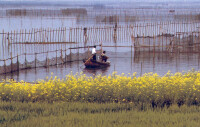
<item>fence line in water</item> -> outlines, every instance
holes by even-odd
[[[49,42],[82,42],[86,40],[82,39],[87,35],[89,40],[87,41],[95,41],[97,38],[94,37],[97,35],[103,36],[98,38],[99,42],[101,40],[106,40],[111,38],[106,38],[105,33],[107,34],[106,35],[112,38],[115,33],[114,34],[115,31],[118,36],[123,35],[121,37],[125,38],[127,34],[129,35],[133,35],[134,37],[139,36],[149,36],[160,35],[163,33],[167,33],[174,34],[178,32],[188,32],[197,31],[199,28],[199,22],[176,22],[168,21],[166,22],[159,22],[141,23],[137,23],[130,25],[119,25],[115,26],[115,24],[111,25],[100,26],[86,27],[80,27],[72,28],[60,27],[56,29],[47,28],[33,29],[27,30],[25,29],[8,32],[4,32],[4,30],[3,29],[1,33],[0,31],[0,35],[4,37],[4,43],[15,43],[36,42],[40,43]]]
[[[21,70],[24,69],[42,67],[48,67],[54,65],[62,64],[68,62],[80,60],[84,59],[91,55],[91,53],[89,50],[90,46],[86,47],[82,47],[63,49],[51,51],[36,53],[28,53],[18,54],[15,56],[11,56],[11,57],[6,59],[0,60],[0,74],[3,74]],[[29,58],[32,57],[32,59]]]
[[[85,47],[93,45],[97,45],[101,44],[104,46],[118,47],[123,46],[134,47],[134,51],[151,51],[155,52],[157,51],[162,52],[164,51],[173,52],[177,51],[182,52],[199,52],[200,46],[199,47],[200,41],[199,34],[200,23],[196,22],[173,22],[169,21],[167,22],[141,23],[137,23],[130,25],[119,25],[117,24],[102,26],[84,27],[68,28],[67,27],[54,29],[49,28],[43,29],[45,28],[26,30],[19,30],[8,32],[4,32],[4,29],[0,34],[0,48],[1,50],[0,61],[3,61],[3,64],[0,64],[5,69],[1,69],[5,72],[7,64],[14,62],[12,61],[19,54],[23,54],[24,58],[18,58],[20,59],[24,59],[23,64],[26,63],[26,59],[32,59],[30,54],[35,55],[35,58],[46,59],[47,54],[49,58],[54,56],[57,59],[57,51],[66,52],[68,49],[78,47]],[[56,51],[56,56],[53,54],[49,55],[54,51]],[[8,58],[12,59],[8,63]],[[79,49],[76,53],[80,53]],[[39,54],[43,54],[43,56],[39,56]],[[24,64],[24,68],[28,68]],[[25,56],[29,54],[29,57]],[[34,59],[28,61],[34,61]],[[44,63],[43,61],[43,66],[45,66]],[[35,61],[37,64],[37,59]]]

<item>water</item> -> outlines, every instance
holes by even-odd
[[[59,78],[65,78],[66,75],[73,73],[73,74],[80,73],[82,72],[88,76],[93,76],[101,74],[102,75],[108,75],[114,73],[112,72],[117,72],[117,74],[121,74],[123,73],[127,75],[132,74],[136,72],[138,77],[139,76],[151,72],[159,74],[160,76],[164,76],[169,70],[171,73],[180,72],[186,72],[193,69],[199,72],[200,68],[200,54],[196,54],[192,53],[188,54],[166,53],[148,53],[150,52],[142,53],[135,53],[129,48],[120,49],[120,53],[118,48],[104,48],[106,49],[103,49],[107,51],[107,55],[110,57],[109,60],[111,63],[110,67],[95,69],[89,69],[85,68],[82,61],[69,62],[65,64],[54,66],[49,67],[51,68],[46,68],[42,67],[38,68],[22,70],[19,72],[10,73],[5,75],[0,75],[0,79],[9,79],[11,78],[17,81],[21,81],[21,80],[29,82],[45,79],[47,77],[56,76]]]
[[[13,79],[17,81],[23,80],[29,82],[45,79],[47,77],[56,76],[59,78],[65,78],[66,75],[72,73],[74,74],[83,72],[85,74],[89,76],[94,76],[99,74],[104,75],[108,75],[114,72],[118,74],[124,73],[128,75],[136,72],[138,77],[144,74],[150,72],[157,73],[162,76],[166,74],[169,71],[173,73],[178,72],[188,71],[192,69],[199,70],[200,54],[194,53],[185,54],[181,53],[164,53],[134,52],[134,50],[130,48],[124,48],[120,47],[118,48],[104,48],[107,52],[107,54],[111,63],[110,67],[98,69],[86,69],[84,66],[82,61],[69,62],[65,64],[54,66],[47,68],[42,67],[38,68],[22,70],[18,72],[9,73],[4,75],[0,75],[0,79]],[[190,9],[176,10],[175,14],[169,13],[169,9],[164,9],[160,11],[159,9],[138,9],[134,11],[130,9],[119,10],[115,9],[106,10],[108,11],[96,10],[91,8],[87,8],[89,14],[85,17],[69,16],[56,16],[52,17],[48,16],[41,17],[41,16],[36,17],[22,16],[10,16],[0,15],[0,27],[0,34],[3,29],[5,32],[16,31],[21,29],[25,29],[30,30],[36,28],[47,28],[56,29],[60,27],[67,27],[67,28],[80,26],[83,27],[99,26],[103,25],[110,26],[114,26],[114,24],[110,24],[105,22],[99,22],[96,20],[96,16],[102,16],[119,15],[123,17],[124,15],[131,16],[137,15],[137,20],[133,22],[127,22],[121,19],[119,24],[137,24],[145,22],[151,23],[158,21],[178,20],[174,19],[174,15],[195,14],[198,12],[198,7],[196,10]],[[175,32],[173,25],[164,27],[165,28],[158,27],[159,31],[166,33],[170,33],[169,30],[170,29],[172,33],[180,32],[197,31],[199,27],[199,24],[196,25],[192,24],[179,24]],[[8,49],[8,52],[2,53],[3,43],[2,46],[0,44],[0,54],[2,60],[7,53],[7,57],[10,53]],[[146,31],[146,27],[140,29],[136,33],[134,30],[134,34],[139,33],[142,37],[144,29]],[[147,30],[148,35],[155,33],[154,27]],[[117,41],[117,45],[122,45],[126,43]],[[18,52],[20,48],[15,46],[14,50]],[[4,11],[11,8],[2,8],[2,11]],[[61,8],[51,7],[52,10]],[[32,9],[38,9],[38,7],[32,7]],[[47,47],[48,50],[52,48]],[[24,9],[28,9],[25,6]],[[145,18],[144,14],[147,14]],[[187,29],[181,29],[186,27]],[[29,51],[32,51],[31,47]],[[157,19],[156,15],[159,17]],[[2,36],[1,39],[2,42]]]

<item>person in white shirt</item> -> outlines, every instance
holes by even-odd
[[[92,50],[93,60],[96,61],[96,46],[94,46]]]

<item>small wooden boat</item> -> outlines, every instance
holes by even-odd
[[[110,62],[106,62],[94,61],[90,59],[86,60],[83,60],[84,64],[86,68],[99,68],[106,67],[110,66]]]

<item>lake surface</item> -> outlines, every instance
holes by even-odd
[[[18,7],[14,8],[10,7],[9,8],[3,7],[0,10],[0,31],[8,32],[15,31],[19,31],[24,28],[28,31],[34,29],[46,28],[56,29],[63,27],[70,28],[79,27],[110,26],[114,28],[115,22],[108,22],[104,21],[105,17],[109,18],[116,15],[120,17],[118,25],[140,25],[144,23],[148,27],[142,27],[135,32],[134,30],[133,35],[136,36],[139,32],[139,36],[144,36],[144,31],[146,32],[145,36],[158,35],[162,32],[165,33],[172,33],[174,34],[180,32],[191,32],[199,30],[199,22],[196,21],[195,17],[198,13],[200,9],[197,6],[195,9],[191,8],[183,9],[185,8],[177,8],[177,6],[173,6],[169,8],[152,8],[154,9],[136,7],[137,9],[126,8],[122,9],[106,8],[108,9],[98,9],[91,7],[86,8],[88,12],[86,16],[79,16],[75,15],[65,16],[60,15],[46,16],[6,16],[6,10],[13,9],[32,9],[34,10],[41,9],[58,10],[66,7],[59,6],[58,8],[54,7],[34,7],[28,8],[24,6],[23,8]],[[96,69],[86,69],[81,61],[68,62],[68,63],[55,66],[51,66],[48,68],[41,67],[32,69],[21,70],[16,72],[0,75],[0,79],[13,79],[17,81],[23,80],[29,82],[45,79],[47,77],[56,76],[59,78],[65,78],[66,75],[72,73],[74,74],[83,72],[85,74],[89,76],[94,76],[99,74],[104,75],[108,75],[116,72],[120,74],[124,73],[128,75],[137,72],[137,77],[150,72],[157,73],[162,76],[166,74],[169,71],[173,73],[178,72],[188,71],[193,69],[199,72],[200,62],[200,53],[160,53],[140,52],[136,52],[130,48],[117,47],[119,48],[104,47],[103,50],[106,50],[109,57],[109,61],[111,62],[111,66],[106,68]],[[34,51],[40,51],[45,49],[50,50],[55,50],[54,44],[53,47],[46,47],[38,46],[39,48],[31,46],[27,48],[28,50],[22,46],[23,47],[14,46],[14,52],[13,56],[19,53],[24,53],[24,51],[28,51],[28,53],[32,53]],[[103,42],[104,45],[113,45],[115,44],[119,46],[130,45],[131,43],[126,44],[124,37],[129,37],[130,42],[130,33],[126,33],[127,29],[123,29],[123,35],[117,32],[119,40],[111,43],[107,43],[106,38]],[[6,59],[11,53],[9,46],[6,44],[0,43],[0,59]],[[163,21],[164,24],[170,21],[179,22],[184,22],[180,24],[164,25],[165,27],[158,26],[153,28],[152,23],[157,22],[159,26],[159,21]],[[174,14],[168,11],[172,10],[176,8]],[[191,23],[191,17],[197,24]],[[3,42],[2,35],[0,37],[0,42]],[[40,59],[46,58],[44,54]],[[35,58],[29,57],[30,61]],[[55,48],[59,50],[61,46]],[[155,30],[159,32],[154,34]],[[1,67],[4,63],[0,63]],[[189,16],[184,17],[186,15],[191,15]],[[3,48],[7,46],[7,49]],[[82,46],[83,44],[78,45]]]
[[[111,66],[106,68],[96,69],[89,69],[85,68],[82,61],[69,62],[65,64],[54,66],[49,67],[51,68],[46,68],[42,67],[38,68],[22,70],[18,72],[10,73],[9,73],[5,75],[0,75],[0,79],[9,79],[11,78],[17,81],[19,81],[23,80],[29,82],[45,79],[47,77],[56,76],[59,78],[65,78],[66,75],[73,73],[73,74],[80,73],[82,72],[88,76],[93,76],[101,74],[102,75],[108,75],[114,73],[112,72],[117,72],[117,74],[121,74],[123,73],[127,75],[131,74],[136,72],[138,77],[139,76],[151,72],[159,74],[161,76],[165,75],[169,70],[171,73],[180,72],[186,72],[193,69],[199,72],[200,68],[200,54],[191,53],[187,54],[167,53],[153,53],[145,52],[141,53],[136,53],[129,48],[123,48],[125,49],[119,48],[105,48],[103,49],[107,51],[107,55],[110,57],[109,60],[111,62]]]

